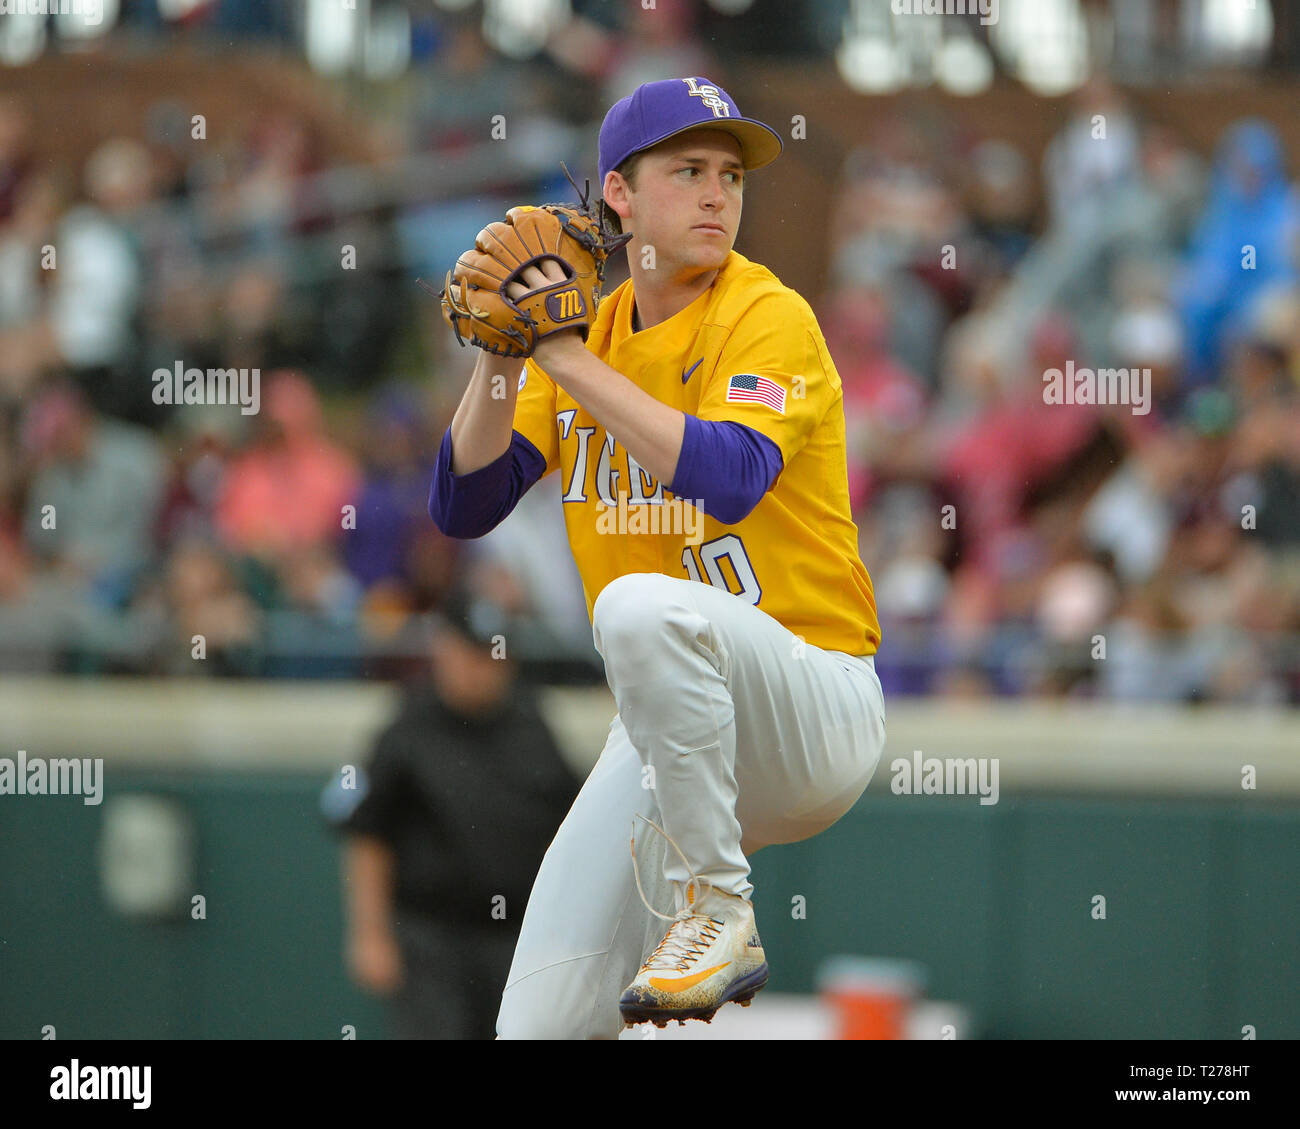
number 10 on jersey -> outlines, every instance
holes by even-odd
[[[685,547],[682,554],[682,563],[690,579],[723,589],[754,605],[758,605],[762,591],[742,541],[735,534],[728,534],[700,545],[694,552],[691,546]],[[738,591],[733,588],[720,563],[723,559],[727,561],[739,587]],[[697,564],[696,551],[700,559]]]

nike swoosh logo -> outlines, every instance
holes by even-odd
[[[678,979],[662,979],[651,977],[648,982],[653,988],[668,994],[676,994],[698,984],[713,974],[729,966],[730,961],[689,976]]]
[[[688,370],[684,370],[682,377],[682,383],[685,384],[689,381],[691,375],[702,362],[703,358],[701,358]]]

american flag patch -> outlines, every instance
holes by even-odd
[[[784,415],[787,391],[778,383],[764,376],[753,374],[739,374],[730,378],[726,396],[727,402],[752,402],[763,403]]]

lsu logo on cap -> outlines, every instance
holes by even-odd
[[[584,316],[586,312],[583,297],[579,289],[571,288],[547,296],[546,303],[547,312],[552,320],[558,322]]]
[[[730,117],[730,106],[721,96],[717,87],[710,84],[699,85],[695,78],[686,78],[682,80],[688,86],[690,95],[701,99],[704,105],[711,110],[715,117]]]

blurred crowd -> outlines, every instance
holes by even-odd
[[[448,540],[432,525],[426,507],[436,449],[472,363],[414,280],[439,273],[507,197],[530,198],[543,188],[526,160],[498,156],[487,197],[468,201],[448,196],[432,178],[408,192],[405,180],[466,153],[465,106],[438,94],[490,72],[494,60],[471,24],[445,42],[443,62],[412,95],[407,135],[393,140],[397,160],[365,167],[328,161],[316,121],[287,107],[270,107],[242,127],[204,136],[189,107],[170,97],[149,105],[141,134],[106,137],[75,168],[42,161],[30,102],[0,102],[0,670],[104,673],[182,673],[269,677],[401,677],[424,669],[434,610],[464,575],[520,619],[512,643],[559,678],[600,678],[576,570],[563,557],[563,531],[540,519],[547,490],[527,500],[513,526],[471,545]],[[256,412],[228,403],[175,403],[155,374],[177,369],[258,373]],[[555,576],[539,577],[523,564],[538,551],[558,561]],[[521,77],[513,95],[527,105],[536,83]]]
[[[1300,209],[1277,133],[1265,122],[1244,119],[1231,127],[1205,162],[1165,128],[1139,120],[1117,91],[1098,79],[1077,95],[1075,114],[1051,142],[1039,169],[1008,141],[967,135],[957,126],[894,121],[846,162],[834,221],[834,287],[825,302],[823,325],[842,376],[854,464],[851,484],[865,559],[872,572],[886,641],[880,665],[894,691],[963,694],[1065,693],[1131,700],[1273,703],[1300,701]],[[1045,402],[1044,373],[1073,367],[1137,369],[1150,377],[1148,405],[1060,405]]]
[[[412,279],[438,276],[467,236],[517,198],[556,198],[556,153],[583,155],[599,124],[569,117],[662,73],[713,73],[714,62],[683,25],[650,21],[637,51],[607,52],[609,32],[591,25],[591,50],[533,65],[501,62],[469,23],[450,33],[409,89],[405,115],[384,136],[388,159],[476,160],[467,125],[488,86],[549,129],[543,162],[524,139],[478,192],[404,195],[333,164],[307,117],[272,107],[248,129],[192,146],[188,108],[159,101],[141,134],[105,138],[77,169],[41,164],[28,109],[0,103],[0,670],[280,677],[399,677],[422,663],[429,615],[462,579],[518,615],[524,656],[555,675],[600,678],[576,573],[568,559],[553,481],[539,484],[507,523],[479,543],[449,542],[425,510],[433,457],[471,365]],[[885,631],[879,668],[888,693],[1085,695],[1142,701],[1300,702],[1300,200],[1276,131],[1258,120],[1237,123],[1205,159],[1167,128],[1139,119],[1118,91],[1096,80],[1038,163],[1011,139],[977,136],[955,119],[892,117],[844,161],[836,191],[829,289],[813,300],[844,383],[853,504]],[[1151,407],[1047,405],[1042,374],[1068,364],[1150,370]],[[156,403],[148,373],[185,367],[259,370],[261,409]]]

